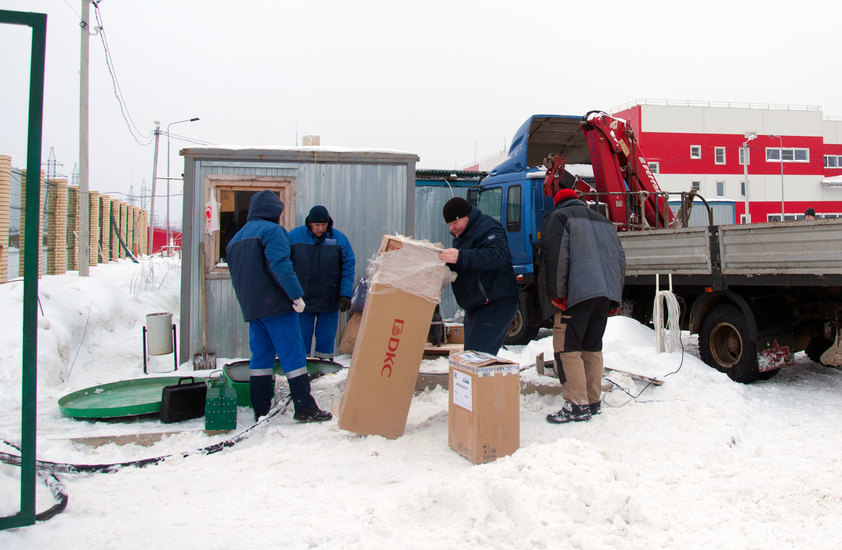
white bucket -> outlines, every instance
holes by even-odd
[[[164,355],[173,353],[173,348],[172,313],[152,313],[146,315],[147,341],[147,351],[149,355]]]

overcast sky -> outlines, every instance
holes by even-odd
[[[842,6],[817,0],[680,3],[659,0],[572,2],[557,0],[396,2],[392,1],[178,0],[100,0],[99,7],[119,86],[137,131],[133,137],[121,112],[106,63],[101,35],[90,37],[90,188],[119,197],[132,186],[138,195],[142,184],[152,187],[154,121],[160,121],[163,132],[173,122],[199,116],[200,121],[171,126],[172,134],[221,145],[296,145],[303,135],[319,134],[323,146],[388,149],[418,153],[421,168],[460,168],[502,150],[525,118],[535,113],[582,114],[591,109],[609,110],[640,98],[821,106],[825,115],[842,117],[842,50],[838,32]],[[3,0],[0,9],[48,13],[46,84],[42,159],[54,148],[60,174],[70,175],[77,160],[81,0]],[[0,154],[12,155],[13,166],[25,168],[27,95],[30,33],[26,28],[0,24]],[[191,144],[171,137],[170,172],[175,177],[184,169],[177,149]],[[167,177],[167,143],[162,135],[157,176]],[[180,213],[180,200],[170,207]],[[174,183],[173,198],[182,191]]]

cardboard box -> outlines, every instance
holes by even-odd
[[[520,385],[518,364],[483,352],[465,351],[450,355],[449,366],[448,440],[450,448],[477,464],[489,462],[513,453],[519,448],[519,415]]]
[[[381,254],[372,262],[370,284],[358,331],[348,375],[337,414],[339,428],[357,433],[396,438],[403,434],[434,309],[439,300],[447,268],[438,257],[439,248],[429,243],[396,236],[384,236],[381,246]]]
[[[461,324],[446,324],[446,335],[447,343],[454,344],[464,344],[464,326]]]
[[[352,354],[353,352],[362,317],[362,312],[356,312],[347,319],[340,341],[339,348],[340,353]]]

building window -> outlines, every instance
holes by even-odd
[[[649,162],[648,164],[651,172],[654,174],[658,174],[659,172],[659,163],[657,162]]]
[[[741,188],[740,195],[743,197],[745,197],[746,191],[745,187],[745,183],[746,182],[742,181],[740,183],[740,190]]]
[[[701,159],[701,146],[699,145],[691,145],[690,148],[690,158],[693,159]]]
[[[725,195],[725,182],[723,181],[717,181],[716,184],[716,196],[719,197],[724,197]]]
[[[724,147],[715,147],[715,164],[722,165],[726,164],[726,156]]]
[[[743,147],[739,147],[739,163],[741,166],[750,163],[750,151]]]
[[[824,168],[842,168],[842,155],[824,155]]]
[[[700,190],[700,181],[692,181],[691,184],[691,190],[697,192],[701,191]]]
[[[805,148],[766,148],[766,158],[767,162],[781,162],[781,157],[783,158],[783,162],[790,162],[805,163],[809,162],[809,149]]]

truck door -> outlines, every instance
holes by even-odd
[[[520,274],[530,273],[534,272],[529,237],[528,225],[524,220],[524,194],[522,182],[502,182],[502,184],[482,189],[476,200],[476,206],[484,213],[499,221],[506,231],[515,273]]]
[[[524,200],[528,198],[524,192],[524,186],[519,182],[514,182],[506,186],[505,193],[505,205],[504,209],[505,219],[502,223],[507,233],[512,260],[516,274],[533,273],[533,266],[531,246],[529,239],[530,231],[524,215]]]

